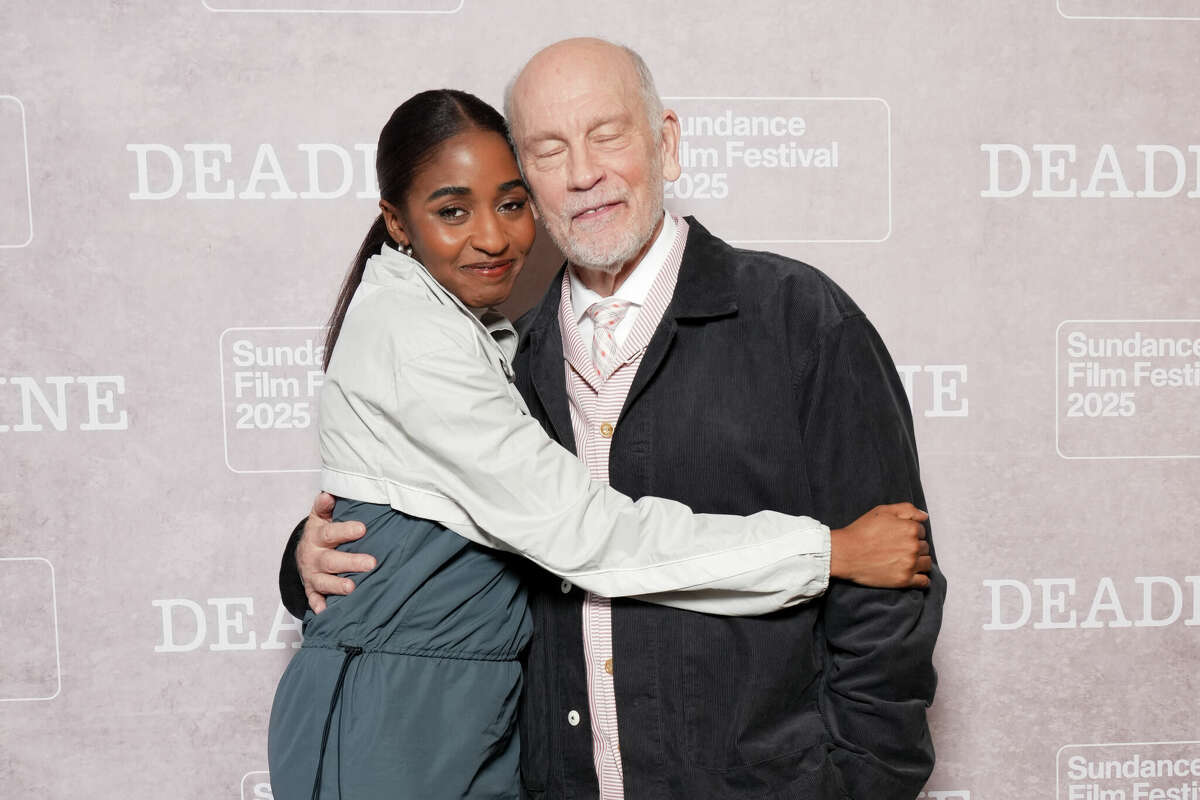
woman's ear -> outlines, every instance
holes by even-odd
[[[404,223],[397,209],[390,203],[384,200],[380,200],[379,207],[384,218],[388,233],[395,242],[402,248],[407,248],[412,245],[405,229]]]

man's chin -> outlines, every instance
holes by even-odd
[[[557,232],[547,225],[547,230],[560,250],[571,264],[579,268],[615,275],[644,248],[645,242],[636,242],[637,236],[627,234],[616,226],[606,225],[603,233],[583,230],[568,223],[563,230]],[[651,226],[649,233],[654,232]]]
[[[623,266],[632,256],[625,253],[629,248],[625,247],[579,247],[577,241],[573,246],[562,248],[571,264],[577,267],[603,273],[614,274],[620,271]]]

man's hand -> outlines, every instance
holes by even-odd
[[[326,608],[325,595],[348,595],[356,586],[352,579],[340,577],[340,573],[369,571],[376,566],[375,558],[367,554],[342,552],[335,549],[338,545],[359,539],[366,534],[366,527],[358,521],[332,522],[332,514],[335,498],[323,491],[316,499],[295,552],[296,562],[309,606],[317,615]]]
[[[929,586],[929,577],[924,574],[931,570],[932,562],[923,522],[929,515],[908,502],[877,506],[846,527],[831,532],[830,576],[877,588],[923,588]]]

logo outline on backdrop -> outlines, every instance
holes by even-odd
[[[1181,459],[1200,459],[1200,454],[1154,455],[1123,455],[1119,456],[1099,455],[1067,455],[1063,453],[1060,444],[1060,424],[1061,420],[1059,375],[1060,363],[1060,354],[1059,339],[1062,328],[1069,323],[1139,323],[1152,322],[1175,323],[1200,323],[1200,319],[1068,319],[1059,323],[1055,330],[1054,339],[1055,360],[1054,371],[1055,413],[1055,450],[1058,456],[1066,460],[1158,460]]]
[[[1158,745],[1185,745],[1200,744],[1200,741],[1188,741],[1166,741],[1132,742],[1084,743],[1062,745],[1056,752],[1055,760],[1056,772],[1056,800],[1061,800],[1061,759],[1063,751],[1069,748],[1092,748],[1115,747],[1142,747]]]
[[[10,100],[16,103],[20,111],[26,185],[26,200],[28,215],[28,237],[24,243],[18,244],[6,244],[0,243],[0,249],[17,249],[27,247],[32,243],[34,236],[31,183],[26,111],[23,103],[20,98],[13,95],[0,94],[0,101]]]
[[[459,13],[464,7],[466,0],[458,0],[458,5],[452,9],[305,9],[242,8],[215,8],[209,5],[209,0],[201,0],[203,7],[210,12],[217,13],[278,13],[283,14],[292,13],[329,14],[417,14],[446,15]]]
[[[38,556],[25,556],[21,557],[0,557],[0,562],[21,561],[42,561],[50,568],[51,605],[52,617],[54,624],[55,658],[55,673],[56,687],[53,694],[42,697],[16,697],[10,698],[0,697],[0,702],[24,702],[53,700],[61,694],[62,686],[61,654],[57,602],[56,576],[53,564],[49,559]]]
[[[286,330],[291,331],[314,330],[321,330],[322,326],[232,326],[222,331],[218,339],[218,349],[220,373],[222,426],[223,434],[223,456],[226,467],[235,474],[311,473],[320,473],[320,468],[266,469],[249,470],[233,468],[229,459],[228,420],[225,381],[225,366],[223,346],[225,335],[232,331],[273,331]]]
[[[1091,15],[1075,15],[1067,14],[1062,7],[1062,0],[1055,0],[1056,9],[1060,16],[1068,20],[1146,21],[1200,21],[1200,16],[1183,17],[1167,16],[1113,16]]]
[[[882,105],[886,114],[887,146],[887,193],[888,217],[887,232],[880,238],[870,239],[725,239],[732,244],[798,244],[802,243],[825,244],[843,244],[880,243],[888,240],[893,232],[893,181],[892,148],[892,112],[889,103],[883,97],[861,96],[817,97],[813,96],[691,96],[676,95],[661,97],[664,104],[669,105],[671,101],[693,101],[714,100],[721,101],[738,100],[761,101],[875,101]]]
[[[265,782],[270,785],[269,770],[254,770],[246,773],[242,778],[240,784],[241,800],[253,800],[253,796],[248,796],[246,792],[246,782],[249,777],[253,775],[261,775],[266,776],[267,780]]]

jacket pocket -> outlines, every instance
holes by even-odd
[[[790,754],[805,754],[805,761],[822,752],[828,736],[818,711],[819,667],[814,651],[813,626],[815,612],[794,609],[767,616],[747,619],[688,614],[684,622],[684,659],[682,667],[684,732],[687,757],[695,767],[716,771],[736,770],[768,762]],[[801,765],[780,763],[777,779],[784,780]]]
[[[801,777],[779,793],[771,796],[771,800],[852,800],[846,788],[839,770],[827,755],[816,769],[806,771]]]

